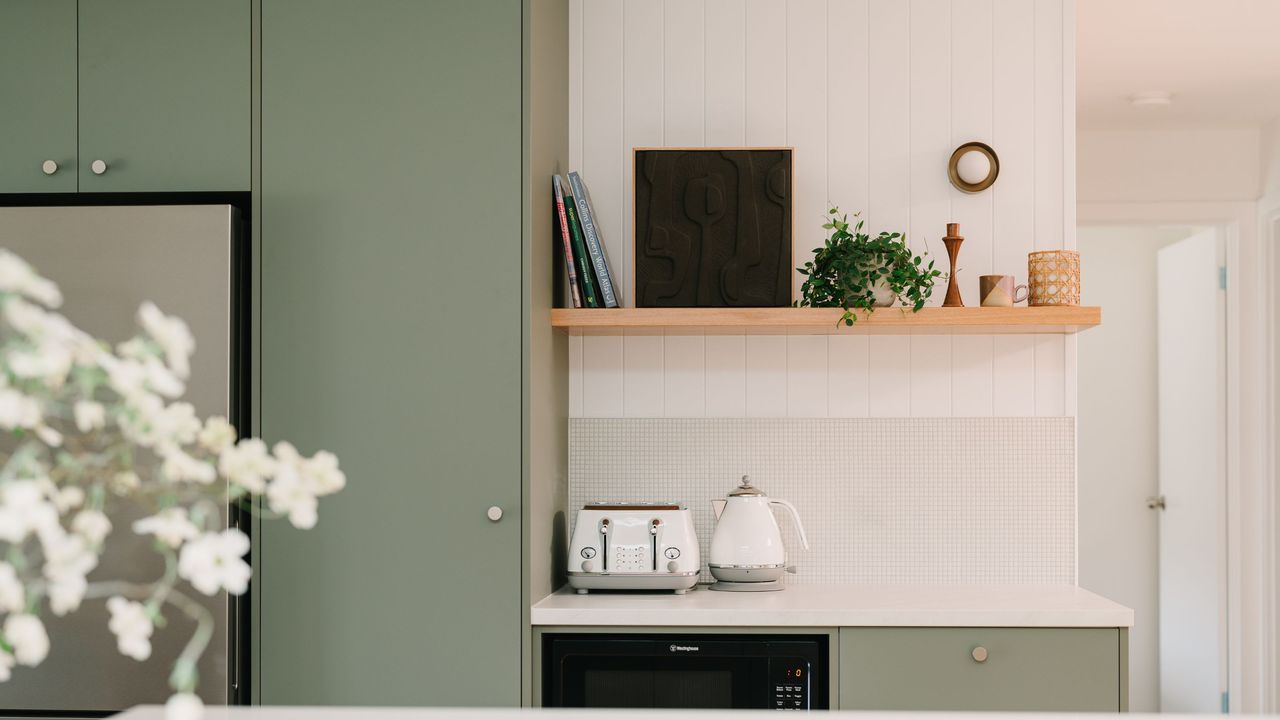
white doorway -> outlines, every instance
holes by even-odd
[[[1078,337],[1079,419],[1080,585],[1135,608],[1136,622],[1130,637],[1130,708],[1139,712],[1219,712],[1227,685],[1225,442],[1225,294],[1219,286],[1219,269],[1223,262],[1221,231],[1207,226],[1118,225],[1080,227],[1079,244],[1084,264],[1083,303],[1105,307],[1104,324]]]

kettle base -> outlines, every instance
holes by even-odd
[[[737,582],[720,580],[709,585],[710,590],[720,591],[743,592],[759,592],[782,591],[785,587],[780,580],[765,581],[759,582]]]

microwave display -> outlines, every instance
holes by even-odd
[[[829,638],[824,635],[701,635],[564,633],[543,635],[543,705],[549,707],[807,710],[829,708],[826,679]]]

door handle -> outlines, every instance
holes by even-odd
[[[503,510],[497,506],[491,506],[486,513],[488,519],[493,522],[497,522],[501,520],[503,516]]]
[[[1146,503],[1148,509],[1165,510],[1167,505],[1165,496],[1161,495],[1147,497]]]

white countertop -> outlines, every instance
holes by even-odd
[[[355,720],[367,718],[371,720],[438,720],[458,718],[465,720],[517,720],[534,716],[542,720],[581,720],[585,718],[609,717],[630,720],[668,720],[693,716],[705,720],[722,720],[748,718],[776,718],[772,710],[701,710],[694,712],[682,710],[634,710],[499,708],[489,709],[427,708],[312,707],[209,707],[205,709],[203,720]],[[987,713],[923,712],[872,712],[822,711],[822,717],[845,717],[863,720],[971,720],[988,716],[994,720],[1096,720],[1109,714],[1105,713],[1042,714],[1014,712]],[[163,708],[159,706],[140,706],[117,716],[120,720],[166,720]],[[1178,720],[1220,720],[1221,715],[1177,715]],[[1116,716],[1132,720],[1153,719],[1165,716],[1123,713]]]
[[[972,627],[1132,627],[1134,611],[1079,587],[1062,585],[792,585],[781,591],[756,593],[710,591],[703,585],[683,596],[670,593],[596,593],[580,596],[565,588],[532,606],[532,625],[581,626],[651,626],[852,627],[865,626]]]

